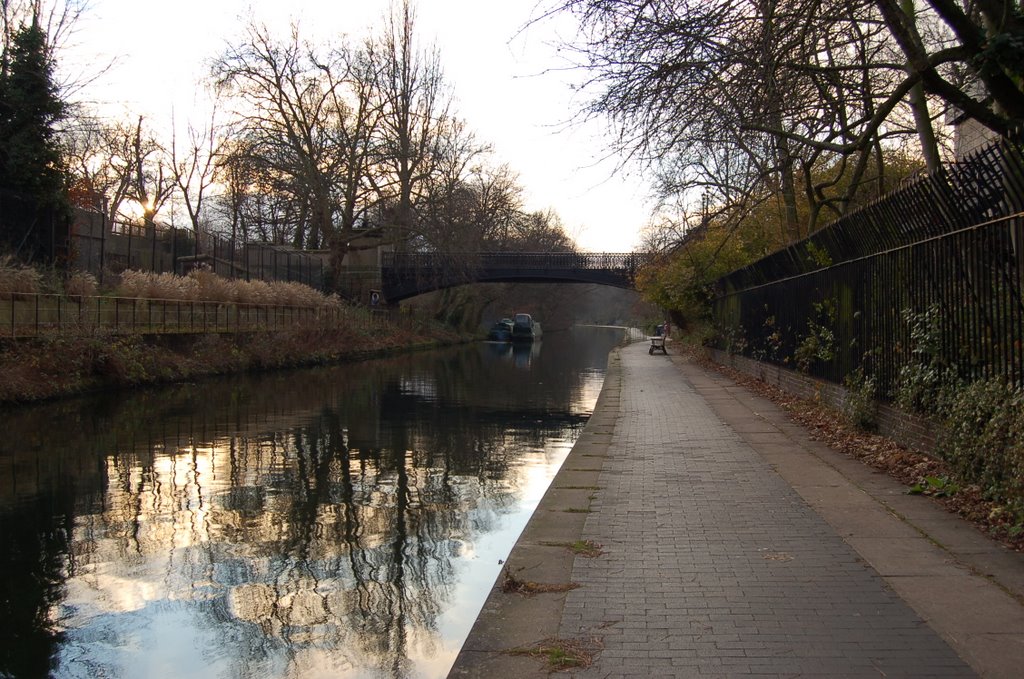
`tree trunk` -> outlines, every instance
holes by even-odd
[[[938,147],[928,108],[926,96],[922,82],[918,82],[911,89],[909,95],[909,102],[913,115],[921,149],[926,164],[927,172],[932,173],[938,171],[941,166]],[[908,25],[917,40],[920,41],[916,28],[916,19],[915,0],[901,0],[901,8],[908,18]],[[911,66],[908,61],[908,73],[912,73]]]

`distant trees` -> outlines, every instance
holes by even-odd
[[[380,65],[375,71],[376,85],[382,112],[378,137],[381,152],[379,160],[384,171],[378,186],[392,221],[399,232],[411,236],[416,234],[416,203],[420,189],[432,174],[448,135],[457,135],[463,130],[451,115],[449,98],[437,48],[419,49],[415,34],[415,13],[406,0],[392,10],[382,35],[370,43],[370,57]],[[447,145],[446,151],[459,153],[461,149],[457,143]]]
[[[451,97],[436,48],[420,48],[415,31],[415,13],[409,2],[401,2],[387,16],[380,33],[355,44],[306,44],[295,26],[283,40],[262,25],[249,26],[242,40],[227,49],[215,62],[213,74],[224,104],[234,115],[228,127],[233,141],[224,147],[218,158],[219,181],[227,188],[232,224],[260,231],[273,224],[269,236],[297,247],[330,248],[334,262],[339,262],[357,235],[376,234],[403,248],[469,250],[512,243],[510,237],[530,218],[522,213],[521,190],[510,171],[487,167],[490,150],[452,110]]]
[[[176,170],[172,158],[142,116],[129,120],[107,120],[80,114],[62,132],[62,148],[71,176],[73,202],[79,207],[103,211],[108,222],[137,223],[151,226],[161,210],[171,198],[176,188]]]
[[[391,237],[403,241],[422,236],[418,207],[440,166],[462,162],[449,156],[453,153],[475,154],[479,149],[460,148],[458,139],[465,127],[450,114],[447,91],[436,50],[419,50],[415,41],[415,16],[408,3],[401,3],[389,17],[383,33],[355,47],[347,45],[312,46],[303,42],[295,26],[285,41],[276,40],[265,27],[251,26],[242,42],[228,49],[217,61],[213,72],[222,93],[237,103],[233,132],[244,141],[233,149],[233,164],[244,163],[278,194],[289,195],[295,210],[290,216],[293,245],[343,249],[356,230],[387,227]]]
[[[243,142],[234,148],[275,193],[289,196],[292,203],[292,245],[318,247],[332,236],[337,200],[335,186],[343,168],[344,150],[341,141],[344,127],[349,124],[350,109],[339,90],[345,66],[337,51],[319,55],[312,46],[303,44],[294,26],[287,41],[276,41],[266,27],[250,26],[241,44],[233,46],[216,62],[214,73],[221,91],[237,101],[233,131]]]
[[[69,92],[54,82],[53,59],[58,47],[48,30],[62,37],[86,5],[80,0],[55,0],[44,18],[38,1],[0,2],[4,49],[0,77],[0,189],[5,219],[4,244],[8,249],[38,249],[53,234],[36,226],[48,215],[67,215],[66,192],[75,206],[103,212],[107,221],[148,225],[184,214],[191,231],[212,230],[236,237],[329,251],[336,266],[361,236],[379,236],[398,247],[421,250],[569,246],[555,214],[525,212],[522,188],[511,169],[492,165],[491,151],[454,112],[438,49],[420,45],[414,9],[409,1],[397,2],[374,35],[312,45],[295,25],[282,36],[255,21],[214,60],[211,75],[216,115],[177,127],[129,111],[112,116],[67,103]],[[32,215],[13,217],[13,197],[30,196]],[[6,227],[17,222],[18,234]]]
[[[190,121],[187,126],[187,138],[180,142],[176,133],[172,138],[170,157],[170,174],[197,239],[203,225],[205,204],[210,198],[210,194],[217,178],[217,163],[225,142],[217,125],[216,109],[202,127],[197,127],[194,121]]]

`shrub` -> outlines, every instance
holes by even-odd
[[[831,326],[835,325],[836,313],[836,303],[832,300],[826,300],[813,305],[815,317],[808,320],[808,333],[800,342],[794,353],[795,362],[799,370],[805,373],[809,373],[811,368],[816,362],[827,363],[836,358],[836,338]]]
[[[873,377],[867,377],[863,369],[859,368],[845,378],[844,382],[847,389],[847,394],[843,406],[844,415],[852,425],[867,430],[874,430],[877,426],[877,417],[878,409],[876,399],[876,383]]]
[[[1024,391],[996,379],[975,381],[964,387],[950,402],[949,412],[938,442],[937,451],[949,464],[960,480],[979,486],[986,497],[1008,505],[1018,513],[1018,521],[1024,520],[1024,406]]]
[[[940,308],[933,304],[925,312],[904,311],[903,319],[908,328],[910,339],[910,361],[900,368],[894,396],[896,405],[905,411],[931,415],[942,415],[963,386],[955,367],[947,362],[942,352],[942,313]]]
[[[731,355],[743,355],[748,345],[744,329],[741,327],[727,326],[719,329],[718,336],[724,344],[724,348],[727,353]]]
[[[1010,509],[1016,517],[1016,527],[1018,531],[1024,530],[1024,414],[1018,410],[1017,415],[1013,420],[1007,435],[1008,444],[1003,457],[1007,475],[1005,482],[1005,492]]]
[[[950,402],[963,385],[957,376],[950,370],[935,365],[912,362],[901,367],[897,379],[895,402],[898,407],[908,412],[930,415],[940,415],[948,409]]]

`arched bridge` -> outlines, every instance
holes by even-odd
[[[569,282],[598,284],[630,289],[634,287],[635,274],[645,258],[639,254],[583,253],[560,253],[478,253],[466,254],[422,253],[383,253],[381,273],[383,297],[390,303],[435,290],[477,282]]]

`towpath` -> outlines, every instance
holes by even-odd
[[[615,352],[594,414],[509,557],[505,572],[521,586],[555,590],[528,595],[503,589],[504,576],[496,583],[449,676],[547,677],[548,659],[577,658],[587,665],[564,670],[578,677],[793,677],[1019,677],[1024,663],[1024,558],[997,545],[926,498],[909,496],[895,481],[812,440],[774,404],[674,354],[649,356],[646,344],[633,344]],[[569,546],[585,539],[601,546],[598,556],[575,553]]]

